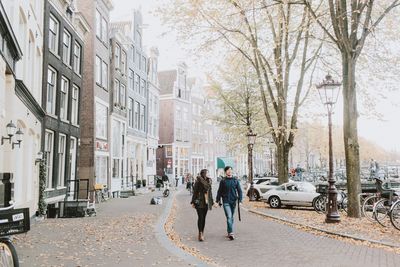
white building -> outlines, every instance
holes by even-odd
[[[0,1],[1,22],[2,28],[6,30],[2,33],[1,39],[0,76],[0,133],[1,137],[7,137],[6,125],[12,122],[16,129],[23,132],[20,143],[15,133],[10,140],[3,140],[0,150],[0,173],[13,173],[14,197],[17,207],[29,207],[31,216],[37,211],[38,201],[38,185],[39,165],[35,163],[41,148],[40,144],[41,136],[41,124],[45,113],[41,107],[43,47],[43,16],[44,12],[43,1],[39,0],[30,1],[20,0]]]
[[[146,174],[147,180],[149,184],[153,184],[156,173],[156,152],[158,147],[159,139],[159,117],[160,119],[159,110],[159,104],[160,92],[158,78],[158,62],[159,52],[156,47],[152,47],[149,52],[148,65],[148,114],[147,118],[148,122],[147,141],[147,155]]]

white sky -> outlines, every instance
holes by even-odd
[[[184,49],[176,40],[176,36],[167,28],[162,25],[160,20],[152,13],[163,0],[113,0],[114,5],[114,9],[111,14],[111,19],[116,21],[120,20],[129,19],[133,9],[137,9],[141,8],[144,20],[144,24],[148,25],[143,34],[144,46],[146,47],[157,46],[160,52],[159,65],[159,70],[171,69],[175,67],[177,62],[183,60],[189,65],[191,75],[202,75],[200,64],[196,64],[194,57],[189,54]],[[400,121],[399,117],[400,113],[400,89],[389,94],[386,100],[377,99],[377,103],[376,110],[383,115],[382,120],[373,119],[362,115],[359,120],[359,134],[377,144],[389,150],[395,150],[400,151]],[[342,107],[339,103],[335,110],[336,112],[334,120],[334,124],[342,124]]]

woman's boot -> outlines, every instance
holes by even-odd
[[[200,232],[200,236],[199,241],[204,241],[204,233],[202,232]]]
[[[202,232],[199,232],[198,236],[198,240],[201,241],[202,241]]]

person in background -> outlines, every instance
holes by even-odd
[[[223,205],[227,223],[227,237],[231,240],[235,239],[233,231],[234,223],[234,214],[236,206],[236,202],[239,200],[240,204],[242,202],[243,196],[240,184],[237,178],[233,177],[232,172],[232,167],[228,166],[224,169],[226,175],[220,182],[217,194],[216,201],[221,207]]]
[[[208,176],[208,170],[202,169],[200,173],[195,182],[193,190],[193,194],[191,202],[192,207],[196,209],[198,217],[197,223],[198,227],[198,241],[204,241],[204,233],[206,218],[208,210],[212,210],[213,203],[212,190],[212,180]]]

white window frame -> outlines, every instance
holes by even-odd
[[[100,87],[102,84],[102,61],[100,57],[96,55],[95,62],[95,81]]]
[[[61,120],[66,121],[68,121],[68,113],[69,87],[69,81],[66,77],[62,76],[61,82],[60,95],[60,110],[59,115]],[[62,102],[64,98],[64,103],[62,103]]]
[[[46,155],[46,189],[51,189],[52,187],[53,170],[54,148],[54,132],[46,129],[45,132],[45,144],[44,151]],[[50,135],[51,139],[49,141],[49,137]]]
[[[140,129],[141,131],[145,131],[145,107],[142,103],[140,106]]]
[[[96,130],[96,138],[100,139],[107,140],[108,136],[108,109],[107,105],[104,104],[99,102],[100,101],[96,101],[96,112],[95,116]],[[106,111],[105,112],[105,114],[99,114],[99,112],[102,108],[103,109],[102,112]],[[101,127],[103,129],[98,129]],[[102,117],[99,116],[102,115]],[[104,134],[102,133],[103,131],[104,133]]]
[[[102,30],[101,36],[102,34],[101,39],[102,39],[104,43],[108,43],[108,25],[107,20],[103,17],[102,16],[101,25],[101,32]]]
[[[57,86],[57,76],[58,74],[56,70],[49,65],[48,68],[47,86],[46,99],[46,111],[48,114],[55,115],[56,110],[56,106]],[[52,98],[50,102],[49,99],[50,93],[49,95],[50,89],[50,84],[52,87],[51,92],[52,90]],[[51,71],[53,75],[49,75],[50,73]],[[51,79],[52,81],[49,80],[51,76],[52,78]],[[50,109],[49,107],[49,102],[51,107]]]
[[[130,90],[134,91],[134,71],[131,69],[129,69],[128,85],[129,89],[132,89]]]
[[[51,14],[50,16],[49,23],[49,41],[48,46],[49,44],[49,50],[55,54],[58,54],[58,45],[59,39],[60,25],[58,20]],[[53,21],[55,29],[53,29],[51,28],[52,24],[52,20]],[[53,39],[53,43],[52,41]]]
[[[66,142],[67,140],[66,135],[62,134],[59,134],[58,145],[58,174],[57,179],[58,177],[57,183],[57,187],[64,187],[65,185],[65,177],[66,157]],[[62,141],[63,139],[63,143]]]
[[[71,51],[72,37],[70,33],[65,29],[64,28],[63,35],[63,47],[62,51],[63,55],[62,54],[63,60],[63,62],[69,66],[71,66]]]
[[[139,126],[140,126],[139,122],[140,116],[139,118],[140,108],[140,103],[136,101],[134,103],[134,128],[138,130],[139,130]]]
[[[113,101],[114,105],[116,104],[120,104],[120,92],[119,94],[120,86],[120,81],[117,79],[114,80],[114,84]]]
[[[115,46],[115,68],[120,69],[121,51],[121,49],[119,45],[117,43]]]
[[[119,102],[122,107],[126,107],[126,86],[124,84],[120,83],[120,93]]]
[[[101,83],[102,87],[106,90],[108,90],[108,66],[106,62],[104,61],[102,61],[101,66]]]
[[[102,40],[102,17],[100,12],[96,9],[96,36]]]
[[[80,90],[78,86],[74,84],[72,89],[71,106],[71,120],[72,124],[78,125],[79,109],[79,92]]]
[[[126,72],[126,68],[127,56],[125,51],[122,51],[121,56],[121,72],[125,74]]]
[[[81,74],[81,55],[82,47],[79,43],[75,41],[74,46],[74,69],[75,73],[80,74]]]

